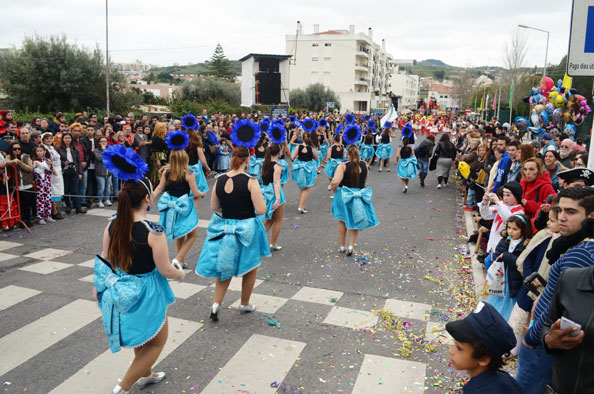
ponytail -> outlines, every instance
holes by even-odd
[[[306,146],[308,146],[313,147],[314,145],[312,140],[311,137],[310,133],[303,133],[303,140]]]
[[[350,166],[350,176],[351,186],[355,188],[358,187],[360,174],[360,158],[359,154],[358,149],[355,145],[350,145],[347,151],[350,158],[349,163],[348,161],[348,166]]]
[[[280,153],[280,147],[279,145],[275,143],[271,143],[267,148],[265,152],[265,156],[262,168],[260,177],[263,178],[268,172],[270,168],[271,162],[272,162],[271,157]]]

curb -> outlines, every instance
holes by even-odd
[[[484,297],[480,295],[483,285],[485,281],[485,271],[483,266],[478,260],[474,254],[471,258],[473,278],[475,290],[475,294],[478,302]],[[464,211],[467,235],[468,239],[471,236],[475,228],[471,212],[467,211]],[[473,246],[472,250],[474,250],[474,246]],[[476,244],[469,244],[474,245]]]

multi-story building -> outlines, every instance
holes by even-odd
[[[319,25],[315,24],[313,34],[303,34],[301,25],[299,22],[296,35],[286,35],[286,54],[292,56],[290,68],[290,89],[300,88],[304,89],[310,84],[321,83],[338,94],[342,111],[349,110],[355,112],[368,112],[376,110],[385,110],[390,107],[391,101],[389,96],[391,79],[393,67],[393,58],[385,49],[385,40],[380,44],[373,42],[373,31],[370,27],[367,33],[355,33],[355,25],[350,25],[349,30],[332,30],[320,32]]]
[[[410,74],[407,71],[403,70],[398,66],[396,66],[391,78],[391,86],[390,88],[394,96],[398,96],[398,108],[395,109],[399,112],[408,112],[416,109],[420,94],[419,76]]]
[[[428,90],[428,98],[436,100],[438,106],[444,109],[451,110],[456,110],[460,109],[461,94],[456,88],[447,86],[444,84],[432,84]]]

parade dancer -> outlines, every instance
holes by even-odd
[[[370,227],[376,226],[379,222],[372,204],[372,191],[370,187],[365,187],[366,180],[368,173],[367,163],[360,161],[358,149],[355,145],[351,144],[347,149],[348,162],[340,164],[331,183],[330,187],[335,193],[331,211],[333,216],[338,222],[339,251],[342,253],[346,251],[347,256],[352,256],[358,232]],[[345,249],[347,228],[349,233],[349,246]]]
[[[388,172],[392,171],[389,169],[390,162],[390,158],[393,154],[393,150],[391,142],[391,137],[395,137],[395,136],[388,127],[385,127],[383,131],[379,137],[380,140],[375,152],[375,154],[379,160],[379,171],[380,173],[385,165]]]
[[[263,215],[268,211],[257,179],[246,173],[249,163],[249,149],[244,146],[235,146],[231,162],[231,170],[216,180],[211,198],[211,209],[215,212],[210,220],[205,241],[195,271],[201,277],[216,278],[215,293],[210,315],[211,320],[218,321],[218,315],[226,292],[233,276],[242,277],[240,314],[256,311],[256,306],[249,303],[255,282],[258,268],[261,263],[261,257],[270,255],[265,228],[261,221],[256,215]],[[239,127],[249,127],[253,126],[248,124]]]
[[[117,177],[125,182],[118,195],[118,213],[105,228],[103,236],[103,246],[101,256],[96,256],[94,268],[94,295],[102,311],[103,323],[111,351],[115,353],[126,347],[134,348],[135,357],[123,378],[113,389],[112,394],[125,394],[135,385],[140,389],[165,379],[165,372],[153,373],[152,368],[166,344],[168,333],[167,307],[176,299],[166,279],[184,280],[185,272],[169,262],[167,244],[163,227],[147,220],[147,213],[152,197],[152,183],[144,175],[148,170],[148,165],[131,149],[115,144],[104,152],[103,161],[106,168]]]
[[[266,133],[261,133],[260,138],[254,150],[254,154],[250,156],[249,173],[258,177],[259,179],[261,172],[262,164],[264,160],[267,144],[268,146],[268,137]]]
[[[369,165],[370,165],[375,153],[373,142],[374,142],[373,131],[368,129],[363,139],[363,142],[360,149],[360,155],[361,159],[365,161]]]
[[[320,162],[320,166],[326,164],[327,155],[329,147],[329,142],[326,131],[327,124],[328,124],[326,119],[321,119],[318,123],[317,136],[319,142]]]
[[[404,187],[402,191],[403,193],[407,193],[409,180],[413,180],[417,174],[417,166],[418,164],[413,149],[408,145],[409,141],[409,137],[404,137],[402,141],[402,146],[398,149],[396,157],[396,162],[399,162],[398,167],[398,174],[401,181]]]
[[[342,134],[338,134],[334,136],[334,143],[331,147],[327,154],[328,163],[325,168],[325,172],[328,177],[330,182],[334,176],[336,169],[340,163],[344,161],[344,148],[342,142]],[[333,199],[333,196],[329,197]]]
[[[195,130],[188,130],[189,144],[186,149],[189,159],[189,167],[194,175],[197,187],[200,192],[205,193],[209,190],[205,173],[208,174],[211,170],[207,163],[204,146],[201,138],[200,138]]]
[[[286,197],[281,184],[282,166],[278,163],[281,150],[280,146],[276,143],[271,143],[267,148],[265,158],[262,167],[262,186],[261,190],[267,207],[264,224],[267,232],[272,228],[271,242],[269,246],[271,251],[277,251],[283,249],[278,244],[278,237],[281,231],[284,214]]]
[[[282,165],[281,185],[287,183],[290,178],[289,169],[289,165],[285,158],[286,157],[291,157],[291,153],[285,136],[284,140],[281,144],[281,153],[279,157],[278,164]]]
[[[309,211],[305,209],[311,187],[313,186],[317,175],[318,153],[314,146],[309,133],[303,133],[303,143],[296,148],[291,157],[293,161],[292,170],[292,178],[300,189],[300,200],[298,209],[298,213],[305,214]]]
[[[160,225],[164,227],[166,236],[167,242],[176,241],[177,255],[173,260],[174,264],[187,268],[185,258],[197,238],[198,217],[197,210],[200,200],[205,194],[197,189],[195,177],[188,167],[189,159],[185,149],[189,143],[189,138],[186,132],[176,130],[168,134],[166,140],[167,146],[171,151],[168,165],[164,168],[160,182],[154,193],[155,198],[163,193],[158,202],[158,209],[160,213]]]

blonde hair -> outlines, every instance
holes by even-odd
[[[189,157],[185,150],[172,150],[170,156],[168,165],[166,167],[169,172],[169,180],[173,181],[177,181],[183,179],[188,168],[189,161]]]
[[[167,132],[167,126],[165,123],[161,122],[156,122],[156,123],[154,127],[154,136],[155,136],[164,140],[166,136]]]

